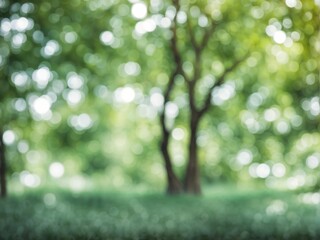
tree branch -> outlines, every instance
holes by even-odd
[[[193,65],[194,69],[193,75],[189,82],[187,80],[188,85],[189,99],[189,104],[192,112],[198,112],[195,102],[195,86],[197,82],[201,77],[202,75],[201,60],[201,56],[204,50],[207,46],[210,38],[215,30],[215,25],[213,20],[212,23],[210,27],[206,28],[205,32],[201,40],[200,45],[197,42],[195,37],[195,33],[192,28],[190,17],[188,17],[187,25],[188,27],[188,31],[190,38],[191,44],[194,50],[195,57]]]
[[[213,34],[215,30],[216,26],[215,22],[212,20],[210,28],[206,28],[206,30],[201,42],[201,47],[204,49],[207,45],[210,39],[210,38]]]
[[[201,116],[208,111],[211,105],[211,96],[213,89],[223,84],[227,75],[228,74],[234,70],[241,63],[250,55],[248,54],[245,55],[245,56],[241,58],[234,62],[231,66],[227,68],[217,80],[209,89],[206,96],[202,107],[201,107],[199,112],[200,116]]]
[[[205,29],[205,32],[201,40],[200,39],[200,44],[197,43],[193,29],[191,23],[189,15],[187,19],[187,24],[188,32],[192,46],[195,52],[197,52],[201,53],[206,47],[210,39],[210,38],[214,32],[216,27],[214,20],[211,21],[211,26]]]
[[[201,46],[199,46],[196,40],[193,29],[192,30],[192,25],[190,20],[190,16],[188,16],[187,19],[187,28],[191,43],[192,46],[195,52],[198,52],[200,50]]]

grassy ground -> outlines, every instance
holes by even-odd
[[[313,204],[305,204],[300,201],[303,197],[298,194],[290,192],[275,192],[270,190],[258,191],[242,191],[231,189],[210,192],[200,197],[187,196],[167,197],[160,193],[150,193],[146,194],[134,193],[99,192],[73,193],[65,191],[40,190],[33,192],[12,196],[4,200],[0,200],[0,239],[119,239],[320,239],[320,206]],[[312,201],[312,195],[308,196]]]

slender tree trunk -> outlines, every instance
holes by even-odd
[[[180,182],[176,176],[173,170],[173,168],[170,156],[168,150],[169,137],[165,136],[164,135],[161,145],[161,153],[162,153],[165,164],[165,166],[167,177],[167,194],[172,195],[178,194],[181,193],[181,186]]]
[[[164,109],[160,116],[160,120],[162,132],[162,138],[160,146],[160,148],[163,158],[165,165],[166,172],[167,178],[167,194],[172,195],[178,194],[181,193],[182,188],[179,180],[176,176],[174,172],[170,155],[169,150],[169,145],[170,133],[167,128],[165,122],[165,112]]]
[[[194,194],[198,195],[201,194],[201,189],[199,176],[198,159],[198,154],[197,135],[199,122],[199,118],[197,114],[195,112],[191,111],[190,132],[190,137],[189,141],[188,152],[189,158],[184,180],[184,191],[187,193]]]
[[[164,91],[164,98],[163,107],[162,111],[160,115],[160,120],[162,133],[162,137],[160,147],[161,152],[164,160],[167,177],[167,194],[172,195],[178,194],[182,192],[181,184],[174,171],[171,158],[169,151],[169,143],[171,130],[167,128],[166,123],[165,107],[169,100],[175,84],[175,79],[178,74],[183,74],[181,56],[178,48],[177,29],[177,14],[176,14],[174,18],[173,23],[171,29],[172,35],[170,48],[172,55],[174,61],[175,67],[170,77],[166,88]],[[179,0],[173,0],[172,4],[173,3],[176,8],[176,11],[178,12],[180,8]]]
[[[7,194],[6,176],[6,167],[5,150],[5,146],[3,140],[3,133],[0,129],[0,197],[5,198]]]

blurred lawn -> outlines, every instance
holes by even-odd
[[[312,195],[306,195],[290,192],[278,192],[270,190],[238,190],[226,187],[207,192],[201,197],[188,196],[168,197],[160,193],[132,193],[96,191],[81,193],[73,193],[63,190],[40,190],[12,196],[4,200],[0,200],[0,239],[139,239],[320,239],[320,204],[306,204],[301,201],[310,198],[312,203]]]

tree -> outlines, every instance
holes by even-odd
[[[229,53],[228,62],[232,59],[236,59],[229,66],[225,66],[219,76],[215,76],[215,80],[210,86],[202,99],[202,103],[199,104],[201,98],[197,95],[197,86],[203,77],[204,65],[204,51],[210,51],[208,45],[214,34],[220,23],[216,21],[207,13],[201,13],[201,17],[210,22],[204,29],[198,29],[191,16],[188,13],[186,25],[182,26],[182,30],[186,32],[189,37],[189,46],[191,50],[187,51],[191,53],[187,57],[180,48],[179,41],[178,31],[181,31],[177,19],[179,13],[181,13],[181,4],[179,0],[172,0],[175,11],[172,21],[171,32],[170,48],[172,55],[172,65],[174,66],[169,78],[167,85],[164,91],[164,101],[163,108],[160,114],[160,119],[162,134],[161,144],[160,148],[164,160],[168,183],[167,190],[168,194],[176,194],[182,191],[193,194],[201,194],[200,180],[197,138],[200,123],[204,116],[213,108],[212,101],[212,92],[226,82],[227,75],[235,70],[249,55],[242,53],[242,57],[238,57],[236,52]],[[187,164],[184,176],[183,183],[180,182],[173,169],[171,157],[169,151],[169,146],[171,130],[167,125],[166,108],[176,84],[175,81],[178,76],[183,78],[186,84],[186,88],[188,99],[189,117],[188,121],[189,137],[187,156]],[[184,62],[191,59],[192,64],[191,67],[193,69],[192,73],[188,73],[186,68],[183,66]],[[201,37],[197,37],[200,31]],[[193,5],[194,8],[198,6]]]
[[[217,0],[141,1],[77,1],[11,1],[5,0],[0,3],[1,18],[0,33],[4,40],[0,44],[0,129],[3,135],[7,131],[15,134],[15,141],[9,144],[6,137],[1,137],[1,187],[5,189],[5,175],[20,176],[19,180],[26,186],[21,177],[25,170],[46,181],[50,163],[58,161],[67,166],[78,166],[70,171],[66,170],[66,175],[79,174],[101,175],[108,184],[117,176],[125,182],[132,184],[142,183],[154,187],[160,187],[166,176],[168,183],[167,193],[173,194],[184,192],[200,194],[200,170],[203,183],[230,180],[251,180],[256,167],[260,164],[270,169],[270,175],[257,182],[276,178],[271,171],[274,164],[288,174],[276,179],[285,181],[290,174],[301,174],[297,171],[301,168],[314,176],[317,169],[311,168],[317,165],[319,134],[315,129],[319,129],[318,64],[319,47],[316,31],[319,27],[317,15],[318,3],[312,0],[300,1],[223,1]],[[42,162],[33,166],[32,159],[36,153],[45,153]],[[303,150],[296,148],[309,137],[315,141]],[[21,142],[27,142],[28,150],[20,151]],[[243,154],[250,157],[241,162],[236,159]],[[183,138],[177,139],[176,130],[182,131]],[[163,158],[166,171],[162,171],[161,158]],[[161,138],[160,152],[157,139],[160,134]],[[38,108],[40,103],[44,103],[45,109]],[[34,99],[41,99],[35,106]]]

